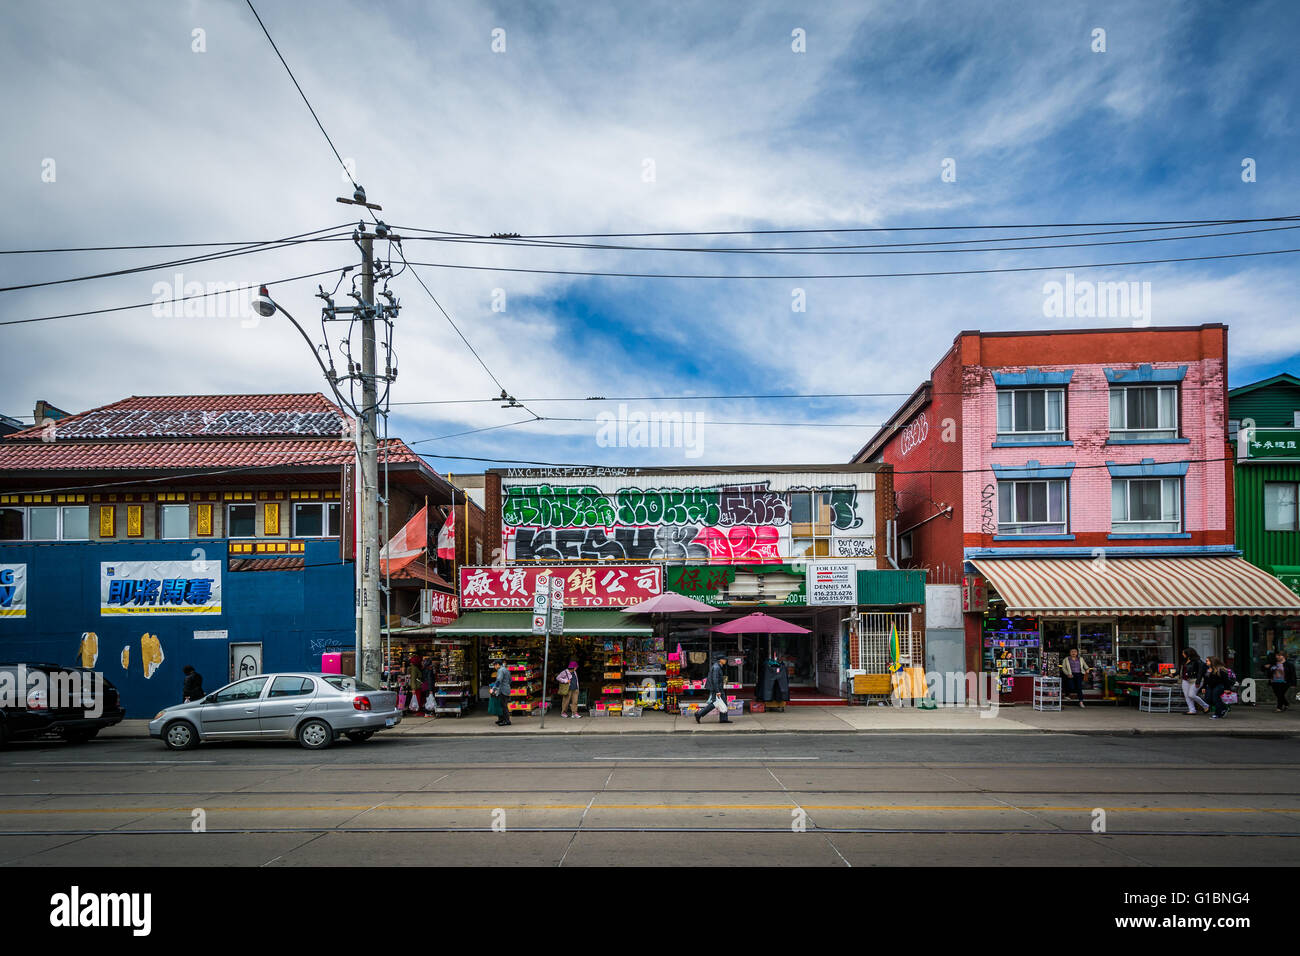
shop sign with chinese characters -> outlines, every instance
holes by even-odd
[[[531,609],[539,578],[555,576],[564,578],[564,604],[570,609],[623,607],[633,605],[663,593],[663,567],[656,565],[599,565],[580,567],[529,566],[525,567],[461,567],[459,580],[461,609]]]
[[[1245,444],[1247,457],[1253,459],[1265,458],[1278,459],[1300,459],[1300,429],[1254,429],[1249,431],[1248,439]]]
[[[101,615],[136,614],[218,614],[222,613],[220,565],[212,562],[170,561],[134,561],[130,562],[102,562],[100,580]]]

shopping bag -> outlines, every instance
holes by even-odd
[[[1226,691],[1221,696],[1221,701],[1226,705],[1234,705],[1239,703],[1239,697],[1237,691]]]
[[[424,707],[425,712],[431,714],[435,712],[436,701],[434,696],[431,692],[425,700]]]
[[[414,694],[411,694],[408,699],[408,710],[412,713],[419,713],[419,703],[418,696]]]
[[[729,712],[729,707],[726,698],[722,696],[715,697],[715,705],[718,712],[721,716],[726,716]]]
[[[397,707],[399,711],[406,711],[407,695],[404,693],[399,693],[397,700]]]

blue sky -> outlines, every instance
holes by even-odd
[[[1269,217],[1299,213],[1295,48],[1300,12],[1293,3],[1014,4],[1010,3],[640,4],[315,4],[262,0],[257,6],[345,158],[391,224],[467,232],[573,233],[876,227]],[[345,221],[333,198],[351,189],[243,2],[79,3],[6,9],[0,47],[6,83],[6,247],[274,238]],[[910,393],[961,330],[1123,326],[1113,318],[1045,318],[1044,286],[1064,271],[940,277],[745,281],[589,278],[425,268],[419,270],[505,389],[520,398],[851,392]],[[279,320],[254,323],[224,314],[172,319],[143,310],[0,328],[0,413],[27,416],[38,397],[74,411],[138,393],[320,390],[319,373],[296,333]],[[700,456],[686,460],[683,449],[602,447],[594,418],[618,404],[545,402],[530,406],[547,420],[417,446],[439,456],[631,465],[846,460],[900,402],[890,394],[859,400],[629,402],[628,413],[683,410],[707,422],[810,422],[810,427],[702,424]],[[407,244],[414,261],[569,270],[770,275],[1006,268],[1300,248],[1297,231],[1079,249],[969,254],[774,256]],[[1294,254],[1074,271],[1076,280],[1149,283],[1154,325],[1229,323],[1232,386],[1300,368]],[[499,391],[409,275],[393,281],[404,306],[396,334],[398,403],[489,399]],[[172,270],[0,294],[0,321],[152,300]],[[322,243],[184,268],[183,282],[255,283],[344,264],[346,247]],[[502,424],[528,415],[482,403],[396,406],[389,431],[412,441]],[[163,260],[166,251],[0,257],[0,284],[10,285]],[[925,241],[928,233],[679,240],[732,245]],[[312,326],[318,313],[311,282],[276,287],[276,298]],[[442,472],[479,470],[490,462],[434,458]],[[1242,182],[1241,161],[1256,161],[1256,182]],[[1106,52],[1091,50],[1095,28],[1105,29]],[[505,51],[492,52],[493,30],[505,30]],[[955,162],[955,182],[940,178],[944,160]],[[792,50],[792,31],[803,30],[805,53]],[[799,288],[807,311],[790,309]],[[41,180],[50,158],[58,177]]]

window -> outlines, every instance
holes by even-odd
[[[256,537],[256,506],[252,504],[233,504],[227,506],[227,537],[231,538]]]
[[[346,675],[325,675],[322,680],[341,691],[349,693],[354,692],[371,692],[379,689]]]
[[[24,540],[25,509],[14,507],[0,508],[0,540]]]
[[[1266,531],[1295,531],[1300,530],[1297,511],[1297,484],[1284,482],[1264,482],[1264,519]]]
[[[1110,389],[1110,428],[1112,440],[1145,441],[1178,438],[1178,390],[1176,386],[1114,387]]]
[[[271,698],[310,695],[314,690],[314,683],[311,679],[288,676],[279,676],[274,679],[268,697]]]
[[[1053,441],[1065,440],[1064,414],[1065,394],[1064,389],[1000,389],[997,393],[997,433],[1000,440],[1018,442]]]
[[[338,537],[340,532],[340,505],[336,503],[295,503],[293,514],[293,537]]]
[[[1012,535],[1065,534],[1068,518],[1066,480],[1006,480],[998,482],[999,509],[998,534]]]
[[[911,532],[899,536],[898,541],[899,552],[898,557],[900,561],[910,560],[913,556],[913,541]]]
[[[52,507],[8,508],[0,509],[0,540],[21,540],[46,541],[69,540],[89,540],[89,508],[85,506]]]
[[[262,675],[235,683],[216,693],[216,703],[224,703],[255,699],[259,698],[268,678]]]
[[[1181,478],[1117,479],[1112,480],[1112,523],[1114,531],[1131,533],[1181,532]]]
[[[178,505],[161,505],[159,511],[159,516],[161,533],[160,537],[164,539],[183,539],[189,537],[189,506],[184,504]]]

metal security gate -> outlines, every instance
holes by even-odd
[[[869,612],[862,614],[858,634],[857,669],[869,674],[883,674],[888,672],[891,661],[890,650],[891,625],[898,633],[900,663],[904,665],[924,664],[922,634],[912,632],[912,612]]]

